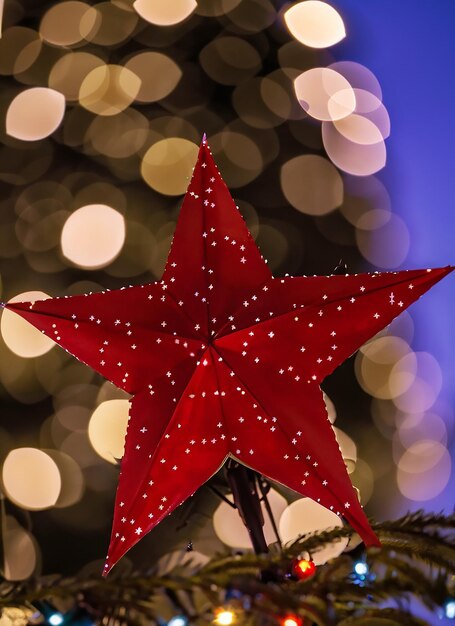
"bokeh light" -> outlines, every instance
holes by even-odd
[[[326,159],[317,155],[300,155],[286,162],[281,169],[280,180],[283,193],[292,206],[304,213],[312,215],[324,215],[334,210],[343,203],[343,181],[337,169]]]
[[[54,506],[58,499],[61,489],[61,476],[57,465],[48,454],[36,448],[25,447],[12,450],[5,459],[2,470],[2,480],[6,495],[15,503],[21,507],[30,510],[41,510]]]
[[[343,523],[339,516],[333,512],[309,498],[301,498],[291,503],[284,511],[279,522],[279,531],[283,542],[289,542],[293,541],[298,537],[315,531],[319,532],[331,528],[343,527]],[[316,565],[320,565],[337,556],[344,550],[348,542],[346,537],[324,546],[310,555]]]
[[[111,263],[120,252],[124,243],[126,234],[125,221],[122,215],[111,207],[101,204],[82,206],[69,216],[63,227],[61,235],[61,247],[64,256],[76,265],[90,269],[97,269]]]
[[[285,12],[284,16],[285,22],[290,32],[297,40],[306,45],[315,48],[324,48],[329,47],[339,42],[345,37],[346,33],[343,21],[340,15],[335,8],[325,2],[318,0],[305,0],[294,5]]]
[[[125,68],[131,71],[139,78],[141,82],[139,90],[135,97],[138,102],[153,102],[161,100],[170,94],[177,86],[182,76],[182,72],[177,63],[168,56],[162,53],[153,51],[146,51],[132,56],[125,64]]]
[[[19,524],[12,516],[8,515],[3,521],[2,528],[2,542],[3,554],[2,573],[7,581],[21,581],[30,578],[34,572],[37,565],[37,551],[36,544],[32,535]],[[11,619],[11,626],[14,626],[16,620]]]
[[[246,549],[251,548],[251,538],[236,509],[223,501],[216,510],[213,516],[213,524],[216,535],[223,543],[231,547]],[[274,519],[279,520],[287,505],[286,499],[275,490],[271,489],[267,495]],[[267,543],[270,544],[277,541],[270,518],[264,504],[261,504],[264,521],[263,531]],[[228,495],[229,502],[233,502],[233,497]]]
[[[215,39],[202,49],[199,59],[202,67],[208,75],[219,83],[226,85],[236,85],[254,76],[261,66],[261,58],[256,48],[250,43],[239,37],[230,36],[226,36],[221,38]]]
[[[61,2],[50,7],[43,17],[40,24],[40,33],[43,39],[49,43],[58,46],[72,46],[79,43],[91,33],[101,18],[96,8],[77,0],[70,0]]]
[[[170,2],[167,0],[155,0],[151,2],[148,0],[136,0],[133,4],[134,8],[141,17],[148,22],[161,26],[171,26],[185,20],[197,8],[197,2],[194,0],[173,0]]]
[[[52,68],[49,74],[48,83],[49,87],[62,93],[68,101],[76,102],[79,98],[79,93],[81,85],[85,78],[91,71],[104,65],[104,61],[96,55],[88,52],[80,51],[70,51],[59,58]]]
[[[378,141],[374,143],[355,143],[346,138],[346,136],[339,132],[335,125],[329,122],[324,122],[322,126],[322,136],[325,150],[334,164],[343,171],[357,176],[367,176],[375,173],[382,169],[386,163],[386,149],[383,139],[378,137]]]
[[[28,358],[33,358],[46,353],[55,345],[53,341],[36,329],[22,318],[8,309],[3,309],[0,325],[2,337],[5,343],[11,351],[21,357]],[[40,291],[27,291],[19,294],[9,300],[10,303],[19,302],[32,302],[49,298],[49,295]]]
[[[99,66],[93,69],[86,75],[81,84],[79,90],[79,101],[82,106],[88,110],[99,115],[109,116],[116,115],[128,107],[138,95],[141,85],[141,80],[136,74],[126,67],[111,64]]]
[[[149,186],[162,194],[174,196],[185,193],[199,149],[197,145],[189,140],[178,137],[171,137],[156,142],[147,150],[142,159],[141,170],[142,177]]]
[[[295,93],[301,106],[311,117],[323,121],[342,119],[354,112],[356,105],[355,93],[347,80],[339,73],[329,68],[319,68],[311,68],[299,75],[294,82]]]
[[[407,449],[399,460],[397,466],[397,483],[401,492],[406,498],[419,502],[429,500],[439,495],[446,486],[450,477],[452,467],[450,455],[445,446],[437,441],[429,439],[416,442]]]
[[[36,141],[49,136],[56,130],[63,120],[65,109],[65,98],[61,93],[53,89],[38,87],[34,87],[20,92],[10,103],[6,116],[6,131],[8,135],[24,141]]]
[[[42,41],[38,33],[30,28],[19,26],[13,26],[4,31],[0,40],[0,75],[18,74],[19,75],[33,65],[40,53],[42,48]]]
[[[345,432],[338,428],[333,426],[333,430],[342,455],[349,473],[352,473],[355,469],[357,458],[357,448],[355,443]]]
[[[93,413],[90,420],[88,428],[88,434],[91,444],[98,455],[111,463],[116,464],[123,455],[124,443],[128,421],[129,407],[129,400],[116,399],[106,401],[100,404]]]

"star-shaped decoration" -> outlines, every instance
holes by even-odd
[[[319,384],[342,362],[453,268],[350,275],[273,278],[214,163],[204,138],[181,212],[164,274],[160,282],[100,293],[4,305],[22,316],[72,354],[133,396],[116,500],[112,533],[104,574],[149,531],[208,480],[230,456],[343,516],[369,546],[378,544],[352,486],[328,417]]]

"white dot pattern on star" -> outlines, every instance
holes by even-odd
[[[133,396],[116,500],[112,534],[105,569],[106,574],[121,556],[217,471],[229,455],[345,517],[369,545],[377,542],[353,490],[325,408],[319,383],[339,364],[452,269],[442,269],[339,276],[273,278],[257,248],[214,163],[208,146],[204,142],[182,208],[163,278],[157,283],[94,294],[7,305],[67,350]]]

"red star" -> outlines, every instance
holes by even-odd
[[[194,173],[185,198],[162,281],[110,292],[7,305],[73,354],[133,396],[105,574],[136,543],[222,466],[229,455],[264,475],[318,501],[345,518],[368,545],[378,544],[351,484],[327,414],[319,384],[337,366],[448,272],[451,268],[339,276],[273,278],[257,248],[212,159],[208,145],[203,141]]]

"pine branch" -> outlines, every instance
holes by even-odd
[[[382,548],[369,549],[366,554],[371,574],[360,581],[353,573],[353,556],[344,554],[317,568],[315,576],[309,580],[296,582],[287,577],[290,560],[304,551],[314,553],[321,547],[342,537],[349,537],[354,533],[348,526],[300,537],[281,551],[260,556],[251,553],[217,555],[195,572],[190,564],[181,563],[165,576],[137,574],[125,576],[121,570],[108,578],[66,579],[56,576],[16,583],[0,581],[0,607],[25,605],[44,599],[71,598],[76,602],[83,598],[84,606],[89,606],[94,614],[122,621],[124,613],[128,613],[128,623],[139,626],[146,621],[158,622],[163,598],[177,612],[185,615],[198,626],[213,621],[213,610],[225,602],[226,589],[235,589],[240,598],[248,599],[248,609],[240,599],[235,601],[236,610],[242,614],[242,624],[271,626],[277,623],[277,617],[291,611],[303,619],[305,625],[330,626],[337,624],[345,626],[401,625],[420,626],[424,623],[403,610],[402,605],[412,596],[417,597],[429,608],[434,610],[443,605],[449,595],[448,575],[455,572],[454,516],[431,515],[420,512],[404,516],[398,520],[373,525],[383,544]],[[272,572],[272,582],[264,583],[260,577],[263,571]],[[398,609],[382,609],[380,604],[394,601]]]

